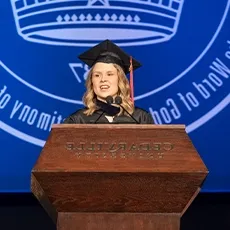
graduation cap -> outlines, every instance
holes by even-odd
[[[119,47],[111,41],[110,40],[106,40],[91,48],[78,56],[78,58],[90,67],[91,67],[98,62],[108,63],[112,63],[117,64],[123,69],[125,74],[131,73],[130,74],[130,82],[131,94],[132,102],[134,97],[133,92],[133,70],[135,70],[141,66],[141,64],[136,60],[126,53]]]

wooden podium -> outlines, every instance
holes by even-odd
[[[82,125],[78,124],[62,124],[53,126],[50,134],[38,160],[32,171],[31,186],[32,191],[56,224],[58,230],[179,230],[181,217],[199,192],[201,186],[208,173],[207,169],[185,131],[185,125],[139,125],[127,124],[123,125],[105,124]]]

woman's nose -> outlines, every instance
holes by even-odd
[[[101,82],[105,82],[107,80],[105,75],[103,73],[101,76]]]

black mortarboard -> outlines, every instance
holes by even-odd
[[[130,72],[130,67],[131,63],[130,61],[131,56],[126,53],[119,47],[109,40],[106,40],[91,48],[85,52],[78,56],[78,58],[89,66],[92,67],[95,63],[99,62],[108,63],[113,63],[117,64],[122,67],[126,75]],[[132,66],[133,70],[134,70],[140,67],[141,65],[139,62],[132,58]]]

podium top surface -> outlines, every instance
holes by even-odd
[[[116,128],[123,129],[143,129],[141,128],[148,129],[169,129],[167,130],[174,129],[172,130],[180,129],[185,130],[186,126],[182,124],[172,125],[165,125],[147,124],[53,124],[52,129],[60,129],[69,128],[73,129],[75,128],[98,129],[118,129]]]

